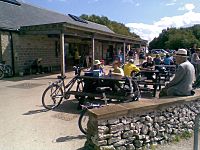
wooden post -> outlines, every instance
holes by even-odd
[[[92,40],[92,65],[93,65],[95,58],[94,59],[95,46],[95,40],[93,35]]]
[[[126,43],[124,41],[123,52],[123,61],[124,59],[123,63],[125,64],[126,60],[125,61],[126,57],[125,55],[126,53]]]
[[[60,45],[61,59],[61,76],[65,76],[65,57],[64,44],[64,33],[61,33],[60,36]]]

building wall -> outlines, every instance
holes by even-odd
[[[12,63],[11,47],[10,36],[9,32],[5,32],[1,31],[0,34],[0,44],[1,42],[0,47],[0,61],[5,61],[7,65],[8,64],[11,65]]]
[[[50,38],[46,35],[25,35],[13,34],[13,44],[14,50],[15,66],[16,72],[22,71],[26,68],[29,67],[36,58],[42,58],[42,62],[41,62],[43,66],[60,66],[60,52],[61,51],[57,50],[58,54],[56,57],[56,41],[59,41],[59,39],[55,38]]]

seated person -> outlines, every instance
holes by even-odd
[[[150,56],[148,56],[147,59],[147,61],[142,64],[143,71],[144,70],[149,69],[153,69],[154,65],[154,62],[152,57]]]
[[[156,56],[153,60],[155,65],[160,65],[161,63],[162,62],[159,54],[156,54]]]
[[[147,59],[147,61],[142,64],[142,70],[153,70],[154,68],[154,62],[152,57],[150,56],[148,56]],[[154,73],[148,72],[144,73],[144,77],[145,75],[149,81],[150,80],[155,79],[153,77]]]
[[[114,61],[113,63],[113,67],[112,76],[121,77],[125,76],[124,75],[124,72],[122,68],[120,68],[120,62],[118,61]]]
[[[175,56],[177,64],[179,64],[179,66],[175,74],[175,76],[172,81],[171,81],[162,89],[160,93],[160,97],[165,96],[186,96],[193,95],[194,93],[194,91],[192,91],[192,84],[195,78],[195,70],[193,66],[187,59],[187,51],[184,49],[179,49],[176,54]]]
[[[98,76],[103,76],[104,74],[103,68],[101,66],[101,62],[98,60],[94,60],[93,66],[91,68],[90,72],[91,72],[93,76],[100,77]],[[85,83],[83,90],[85,92],[94,92],[99,85],[98,85],[97,81],[89,79],[84,79],[84,83]]]
[[[124,74],[125,76],[132,77],[133,73],[137,73],[141,70],[139,68],[134,65],[134,60],[132,59],[130,59],[128,63],[124,65]]]
[[[43,73],[43,68],[41,64],[42,58],[38,58],[34,60],[31,66],[31,70],[32,69],[36,71],[36,74]]]
[[[102,62],[101,64],[100,60],[94,60],[93,67],[91,67],[91,71],[98,70],[99,70],[99,76],[103,76],[105,74],[102,66],[101,67]]]
[[[173,61],[169,54],[166,54],[166,55],[163,61],[164,65],[169,65],[173,64]]]

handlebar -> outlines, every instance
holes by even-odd
[[[73,67],[74,72],[75,70],[75,75],[80,75],[82,69],[84,69],[84,67],[74,66]]]

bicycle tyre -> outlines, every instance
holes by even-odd
[[[45,89],[44,93],[43,91],[42,100],[42,104],[46,109],[51,110],[59,106],[63,98],[63,91],[61,87],[56,84],[53,84],[51,85]],[[50,102],[52,99],[53,105],[48,105],[47,102],[47,97],[46,99],[47,95],[47,91],[48,92],[50,91],[51,94],[50,94],[50,100],[51,98]],[[57,97],[52,97],[57,95],[51,95],[52,94],[54,94],[52,93],[57,94],[58,101],[59,102],[55,103],[56,100],[54,99]],[[60,93],[59,96],[57,92],[61,92]]]
[[[78,125],[81,132],[86,135],[87,133],[87,128],[84,128],[84,125],[85,123],[83,123],[84,119],[85,116],[86,118],[86,115],[87,109],[84,109],[81,113],[78,120]],[[86,125],[87,127],[88,120],[86,123]]]
[[[1,80],[4,76],[4,72],[2,68],[0,66],[0,78]]]
[[[8,77],[12,77],[13,75],[13,71],[11,66],[7,65],[5,67],[6,72]]]

